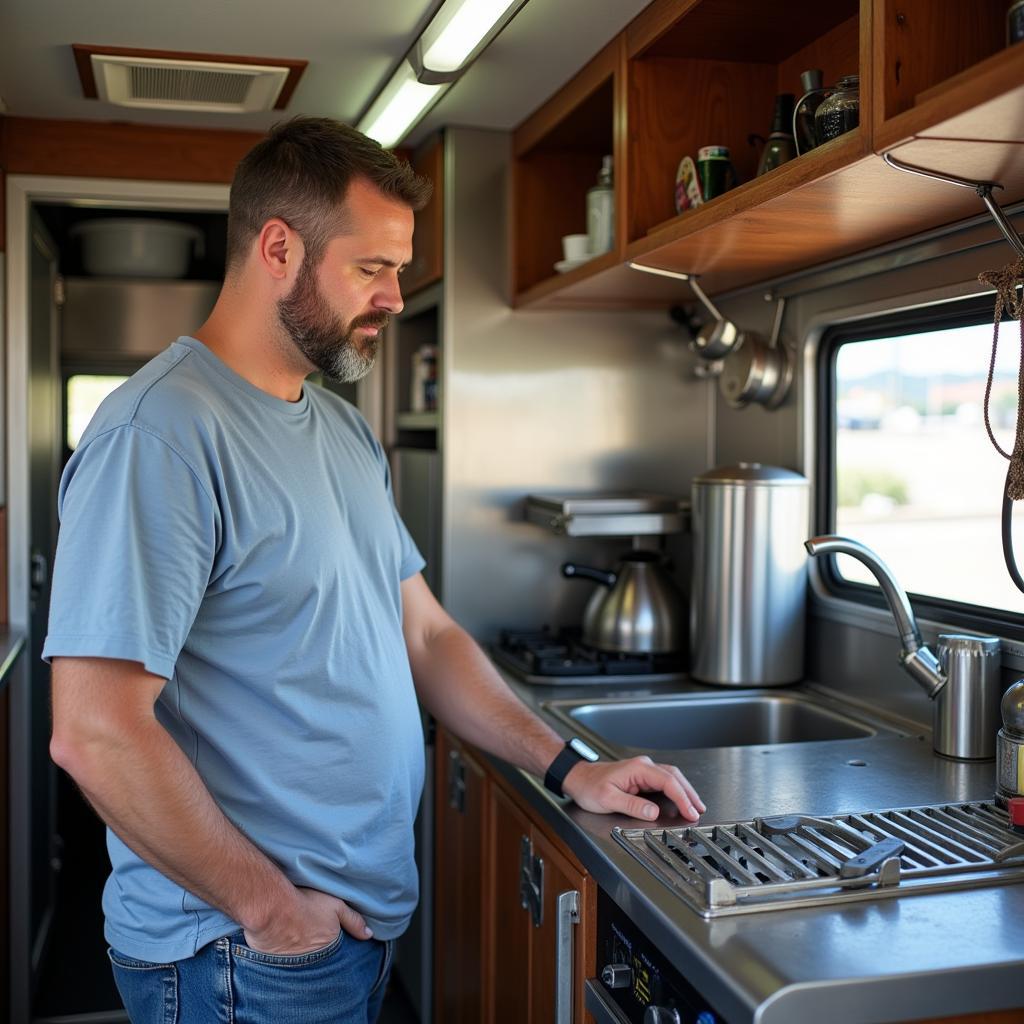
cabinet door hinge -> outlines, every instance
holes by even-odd
[[[453,749],[449,753],[448,797],[450,806],[460,814],[465,812],[465,794],[466,790],[465,775],[465,765],[458,751]]]
[[[58,274],[54,276],[53,287],[53,299],[54,305],[58,308],[62,308],[66,300],[66,294],[65,281],[62,275]]]
[[[524,835],[521,839],[520,864],[520,900],[522,908],[530,910],[533,926],[539,928],[543,921],[544,862],[542,858],[534,856],[531,839]]]

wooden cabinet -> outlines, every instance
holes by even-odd
[[[460,744],[438,730],[435,803],[436,808],[435,979],[435,1020],[449,1024],[476,1024],[485,1019],[486,996],[484,967],[490,926],[489,883],[486,852],[489,781],[480,763]]]
[[[412,258],[402,277],[402,295],[410,296],[429,285],[440,281],[443,275],[444,175],[444,140],[441,134],[424,143],[413,155],[411,162],[413,169],[433,183],[434,189],[431,198],[424,208],[416,213]]]
[[[782,8],[752,0],[654,0],[609,46],[513,134],[514,293],[516,305],[573,308],[662,306],[685,295],[685,285],[628,269],[626,260],[657,269],[700,275],[703,287],[713,294],[757,283],[985,212],[973,190],[899,172],[879,156],[891,150],[900,160],[963,177],[1002,182],[1001,204],[1024,198],[1024,163],[1018,159],[1024,133],[1024,46],[1005,47],[1006,0],[839,0],[830,4],[799,0]],[[750,144],[751,133],[767,134],[775,94],[800,91],[800,71],[820,67],[828,84],[851,72],[860,76],[860,127],[760,177],[754,177],[758,152]],[[617,228],[616,249],[564,274],[554,273],[561,235],[581,230],[585,192],[605,151],[615,153]],[[742,184],[694,210],[674,213],[674,179],[680,159],[708,144],[728,145]]]
[[[527,1022],[530,1018],[530,935],[532,923],[528,909],[523,906],[522,871],[524,860],[524,839],[529,843],[531,832],[531,822],[511,799],[497,786],[492,786],[490,794],[491,812],[491,842],[493,869],[490,887],[491,902],[494,909],[493,926],[497,941],[490,952],[488,970],[492,980],[492,1020],[497,1024]]]
[[[595,924],[596,890],[593,882],[571,854],[492,773],[442,730],[437,747],[436,944],[436,1021],[490,1022],[494,1024],[581,1024],[590,1017],[584,1011],[584,981],[594,973],[596,951]],[[564,1016],[556,1016],[556,1001],[561,998]]]
[[[493,868],[491,898],[495,913],[490,958],[492,1024],[554,1024],[571,1021],[581,1024],[585,1020],[584,985],[586,978],[593,975],[596,952],[595,912],[596,890],[593,882],[568,850],[495,782],[490,789],[491,848]]]

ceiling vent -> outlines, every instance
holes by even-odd
[[[242,113],[285,108],[307,62],[217,55],[190,54],[94,47],[77,45],[73,47],[85,95],[119,105],[137,108],[235,113]]]

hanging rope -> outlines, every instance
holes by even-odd
[[[1017,289],[1024,284],[1024,259],[1020,258],[998,270],[982,272],[978,280],[993,287],[996,293],[992,352],[984,398],[984,421],[989,438],[999,454],[1010,461],[1006,480],[1005,495],[1008,500],[1024,500],[1024,392],[1024,293],[1018,298]],[[1020,345],[1021,349],[1018,373],[1018,396],[1015,437],[1012,453],[1007,453],[997,442],[991,426],[989,407],[997,354],[999,327],[1004,314],[1020,322]]]

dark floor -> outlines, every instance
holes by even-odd
[[[57,910],[33,1008],[33,1019],[44,1020],[79,1014],[105,1015],[122,1008],[106,955],[101,906],[102,888],[109,870],[103,825],[63,777],[59,795],[62,833],[65,837],[64,866],[60,876],[57,897]],[[378,1024],[419,1024],[419,1019],[397,980],[394,976]]]

